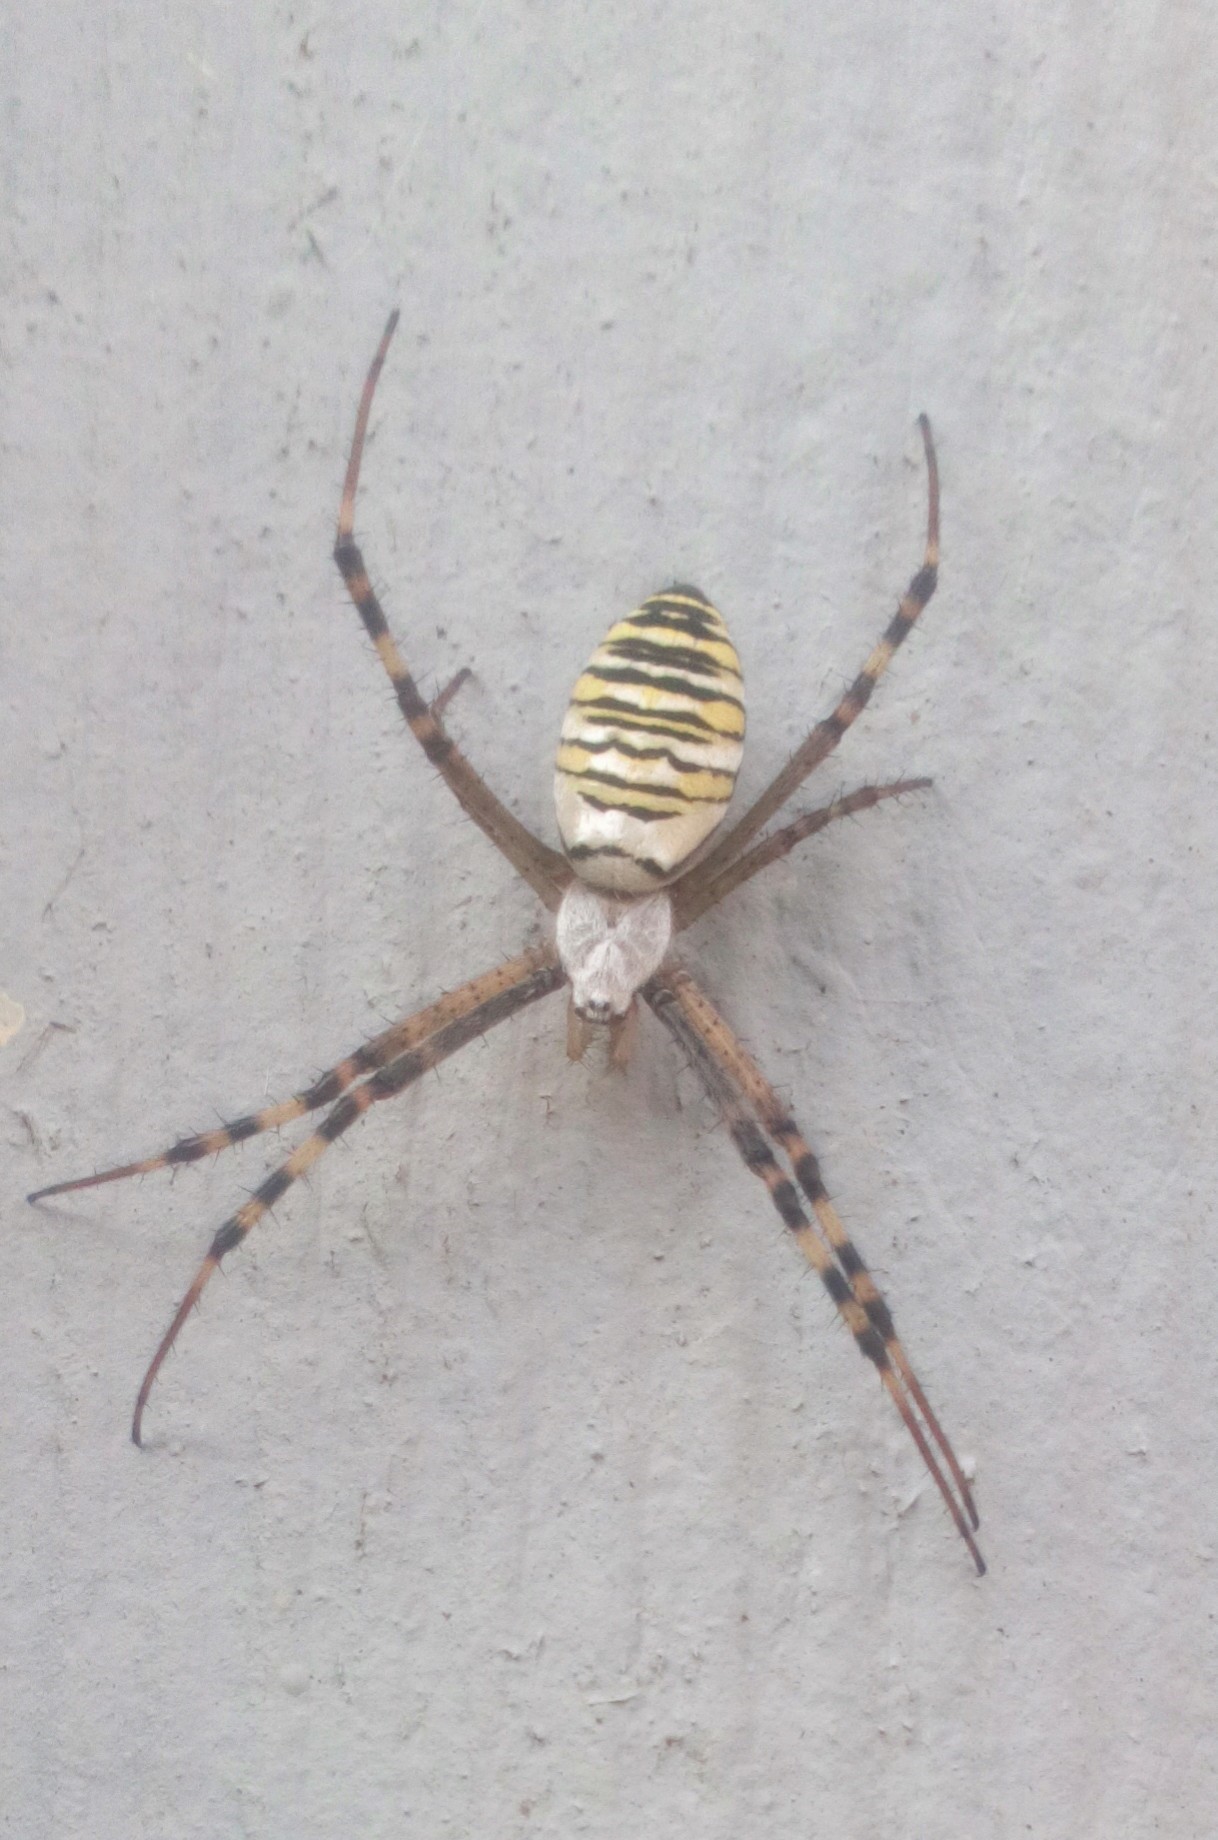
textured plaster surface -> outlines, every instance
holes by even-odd
[[[1214,266],[1218,187],[1216,26],[1205,6],[896,4],[125,7],[60,0],[1,20],[0,618],[4,1284],[0,1293],[0,1827],[24,1840],[508,1836],[1188,1840],[1213,1834],[1216,1779],[1215,759]],[[359,523],[391,616],[422,683],[474,666],[452,726],[523,819],[551,836],[550,757],[569,684],[610,619],[674,576],[699,582],[730,619],[751,692],[744,791],[757,789],[857,667],[918,558],[925,497],[914,415],[933,415],[944,473],[942,590],[818,792],[895,774],[934,774],[935,791],[821,837],[699,926],[688,955],[801,1115],[956,1445],[975,1462],[990,1577],[977,1582],[899,1424],[659,1030],[646,1027],[628,1080],[564,1060],[561,1000],[551,998],[364,1123],[229,1263],[162,1378],[141,1456],[125,1440],[135,1382],[213,1230],[285,1146],[253,1143],[210,1165],[29,1210],[25,1190],[161,1144],[284,1093],[375,1029],[514,949],[540,928],[536,903],[459,814],[404,732],[327,554],[362,369],[392,303],[404,316],[375,415]]]

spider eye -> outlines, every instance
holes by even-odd
[[[606,1024],[610,1021],[612,1012],[610,1006],[607,1002],[591,1000],[583,1003],[575,1003],[576,1013],[582,1020],[594,1024]]]

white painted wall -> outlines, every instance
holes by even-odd
[[[1215,1184],[1214,339],[1218,47],[1207,7],[857,4],[125,7],[65,1],[4,16],[0,591],[5,748],[0,982],[28,1018],[5,1049],[0,1808],[21,1840],[348,1836],[999,1837],[1209,1836],[1215,1803]],[[549,828],[549,759],[569,684],[608,621],[674,574],[699,581],[731,620],[752,690],[746,789],[756,789],[855,669],[918,558],[924,501],[914,414],[933,414],[945,480],[942,591],[820,791],[900,772],[934,773],[935,794],[829,834],[702,925],[689,955],[806,1122],[947,1426],[976,1464],[990,1577],[977,1583],[898,1423],[657,1028],[626,1083],[564,1062],[560,1001],[519,1019],[336,1150],[215,1283],[154,1398],[143,1457],[125,1441],[134,1385],[214,1228],[283,1148],[253,1144],[210,1167],[27,1210],[26,1188],[148,1149],[268,1098],[528,937],[537,912],[408,743],[327,555],[359,380],[390,304],[404,309],[369,448],[360,527],[397,628],[423,681],[475,665],[453,726],[526,821]]]

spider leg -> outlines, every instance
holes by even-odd
[[[928,417],[919,416],[928,474],[928,522],[923,565],[913,577],[886,630],[835,709],[817,725],[762,794],[689,875],[691,897],[711,884],[835,747],[866,706],[877,683],[935,591],[939,556],[939,481],[936,455]]]
[[[712,881],[688,892],[692,876],[678,882],[671,890],[674,914],[674,931],[682,930],[775,860],[789,853],[797,844],[837,820],[870,808],[885,800],[929,788],[933,781],[921,776],[880,786],[864,786],[798,818],[730,862]]]
[[[429,707],[432,717],[439,721],[448,705],[473,674],[468,666],[462,666],[444,687],[433,699]]]
[[[391,682],[402,714],[426,755],[449,786],[463,808],[551,910],[556,910],[571,873],[564,858],[532,835],[487,786],[444,729],[440,717],[449,693],[443,692],[430,707],[423,698],[391,634],[353,533],[355,498],[372,399],[398,319],[396,310],[390,317],[365,382],[359,406],[353,443],[340,505],[334,557],[352,599]]]
[[[355,1080],[376,1069],[497,994],[516,985],[530,971],[555,962],[552,946],[533,949],[475,978],[369,1040],[292,1098],[223,1124],[213,1130],[186,1137],[159,1154],[84,1177],[49,1185],[28,1195],[29,1202],[193,1162],[290,1122],[337,1099]]]
[[[462,1047],[523,1008],[561,986],[566,975],[551,954],[505,988],[433,1032],[427,1039],[373,1071],[364,1084],[348,1088],[316,1131],[306,1138],[237,1211],[221,1226],[149,1364],[138,1393],[131,1429],[132,1441],[140,1445],[144,1410],[157,1376],[182,1327],[224,1256],[238,1245],[293,1184],[370,1106],[396,1095]]]
[[[723,1063],[767,1131],[787,1155],[798,1184],[811,1203],[823,1233],[885,1346],[942,1454],[974,1528],[980,1525],[970,1487],[899,1342],[891,1313],[859,1251],[855,1247],[826,1191],[817,1159],[777,1092],[694,980],[685,971],[676,970],[667,981],[688,1022]]]
[[[685,972],[672,970],[659,973],[644,990],[647,1002],[684,1050],[722,1114],[744,1162],[765,1184],[778,1213],[813,1270],[817,1273],[862,1353],[873,1363],[942,1497],[980,1576],[987,1568],[971,1532],[979,1524],[968,1485],[897,1340],[889,1311],[829,1202],[815,1160],[769,1086],[719,1016]],[[772,1151],[771,1132],[783,1145],[811,1202],[818,1225],[813,1225]],[[917,1404],[950,1472],[950,1483],[914,1409]]]

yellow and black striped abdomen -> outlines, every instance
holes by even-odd
[[[721,616],[696,588],[676,585],[656,595],[611,628],[576,683],[563,725],[556,763],[555,795],[560,835],[569,860],[583,881],[621,895],[653,892],[673,876],[720,822],[730,800],[741,758],[745,721],[740,663]]]

